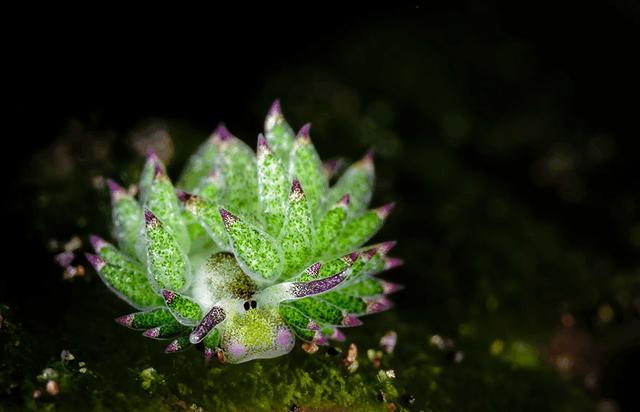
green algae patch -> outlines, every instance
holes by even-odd
[[[417,329],[410,319],[401,321],[389,314],[387,320],[398,326],[395,335],[382,327],[345,330],[351,339],[333,346],[295,348],[289,356],[225,366],[213,360],[207,365],[193,348],[169,357],[162,353],[163,342],[154,346],[124,332],[115,324],[97,324],[107,332],[99,337],[87,329],[78,336],[80,343],[49,361],[42,361],[43,355],[51,345],[28,334],[4,315],[3,328],[0,332],[2,348],[10,356],[1,360],[0,380],[3,384],[2,410],[44,410],[71,411],[81,404],[86,410],[193,411],[287,411],[292,410],[389,411],[482,411],[511,410],[529,411],[550,410],[556,411],[593,410],[591,401],[583,393],[544,364],[535,351],[527,351],[526,362],[515,362],[510,356],[512,343],[505,343],[504,352],[496,353],[496,345],[478,338],[438,339],[420,325]],[[22,341],[19,350],[15,349],[15,339]],[[58,392],[48,393],[50,387],[57,388]],[[387,340],[394,335],[393,344]]]

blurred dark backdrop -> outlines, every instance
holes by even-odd
[[[94,10],[81,17],[30,16],[5,30],[3,94],[10,107],[4,138],[5,214],[10,234],[0,298],[17,306],[23,322],[35,328],[56,324],[50,306],[70,308],[68,284],[62,282],[45,247],[47,239],[106,228],[106,223],[78,222],[76,216],[90,216],[93,200],[81,198],[42,206],[40,194],[57,186],[45,168],[55,168],[55,143],[68,138],[75,146],[77,184],[89,187],[92,174],[119,170],[117,162],[94,166],[82,147],[93,139],[107,141],[128,160],[136,156],[127,144],[131,131],[153,119],[176,122],[179,130],[199,131],[201,139],[221,120],[252,146],[270,102],[279,96],[294,128],[311,120],[316,144],[323,158],[342,155],[355,160],[370,146],[377,148],[380,183],[375,202],[397,199],[400,206],[382,235],[400,240],[398,252],[408,262],[398,278],[410,287],[398,297],[399,312],[424,322],[428,329],[457,335],[461,324],[477,325],[490,338],[504,330],[544,346],[559,333],[561,315],[569,312],[599,348],[597,366],[600,382],[593,398],[611,398],[630,411],[640,402],[625,379],[626,372],[640,367],[639,290],[640,207],[636,171],[640,146],[637,97],[640,90],[638,52],[640,9],[634,1],[564,4],[465,1],[441,4],[419,1],[387,7],[355,5],[316,10],[282,10],[273,18],[247,4],[245,16],[223,10],[157,16],[149,11],[128,18]],[[174,171],[197,142],[177,135],[172,135],[177,149]],[[601,318],[603,307],[614,310],[615,320]]]

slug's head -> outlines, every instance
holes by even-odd
[[[219,349],[223,352],[225,360],[230,363],[239,363],[255,359],[276,357],[288,353],[294,346],[294,335],[279,314],[278,305],[264,299],[260,290],[260,286],[239,267],[234,256],[228,253],[216,253],[203,263],[195,276],[191,294],[205,313],[213,307],[220,307],[224,313],[224,317],[218,317],[216,323],[220,334]]]
[[[221,326],[223,330],[220,343],[220,348],[223,352],[227,361],[231,363],[240,363],[255,359],[268,358],[280,356],[290,352],[294,345],[295,341],[294,335],[281,318],[276,308],[259,307],[258,303],[254,300],[242,302],[242,308],[236,311],[227,318]]]

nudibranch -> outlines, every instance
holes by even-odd
[[[296,135],[283,117],[279,101],[275,101],[267,115],[264,134],[258,136],[256,153],[221,124],[190,158],[175,186],[170,179],[162,162],[153,153],[147,157],[135,196],[111,179],[107,182],[111,196],[114,243],[91,235],[94,254],[87,254],[87,258],[106,285],[138,311],[118,318],[117,322],[132,329],[142,330],[145,337],[169,340],[166,352],[176,352],[193,345],[203,348],[206,360],[214,356],[225,362],[238,363],[254,359],[275,357],[291,352],[297,339],[321,345],[346,339],[342,329],[361,325],[361,316],[386,310],[392,306],[387,296],[401,288],[397,284],[380,279],[375,275],[402,264],[401,260],[387,255],[396,242],[391,241],[364,246],[379,229],[393,208],[392,203],[368,210],[374,184],[373,154],[369,152],[334,179],[339,168],[335,162],[322,162],[310,138],[310,124],[304,125]]]

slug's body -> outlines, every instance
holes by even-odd
[[[133,329],[144,330],[143,335],[154,339],[172,339],[165,351],[175,352],[194,344],[202,344],[207,359],[216,354],[220,360],[232,363],[279,356],[292,350],[296,338],[324,345],[329,339],[344,340],[341,328],[360,325],[359,316],[384,310],[391,306],[385,294],[393,293],[399,286],[372,276],[401,263],[398,259],[386,257],[394,242],[362,247],[378,230],[392,208],[391,204],[367,211],[373,188],[373,165],[370,153],[347,169],[332,187],[329,183],[336,169],[335,163],[322,164],[309,137],[309,126],[304,126],[296,137],[284,119],[276,100],[265,121],[265,135],[258,136],[257,155],[221,125],[190,159],[175,189],[158,158],[150,155],[142,172],[137,199],[113,181],[109,181],[113,211],[114,234],[118,247],[93,235],[91,240],[96,253],[86,255],[107,286],[140,311],[117,318],[118,322]]]

